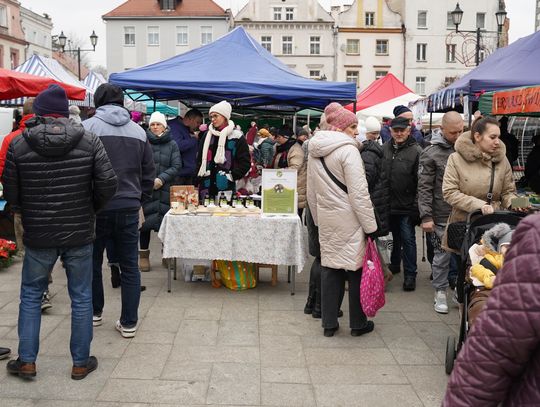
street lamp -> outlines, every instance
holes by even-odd
[[[464,12],[460,7],[458,2],[455,9],[451,13],[452,21],[456,28],[456,33],[476,33],[476,49],[475,62],[477,67],[480,62],[481,34],[481,32],[488,33],[496,33],[492,31],[483,30],[479,27],[474,31],[459,30],[459,25],[461,24]],[[506,19],[507,13],[505,9],[504,2],[499,1],[499,10],[495,13],[497,24],[498,30],[496,31],[497,35],[497,47],[500,48],[500,39],[502,32],[502,28],[504,25]]]
[[[65,48],[67,38],[62,31],[58,38],[58,42],[60,46],[62,53],[68,52],[77,55],[78,67],[78,76],[79,82],[81,79],[81,52],[95,52],[95,48],[97,44],[98,38],[94,30],[90,36],[90,42],[94,49],[82,49],[78,47],[74,50],[68,49],[67,51]]]

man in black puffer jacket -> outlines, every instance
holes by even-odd
[[[36,376],[35,361],[38,353],[41,316],[41,296],[47,287],[49,271],[60,256],[65,266],[72,305],[72,319],[70,348],[73,361],[72,379],[82,379],[97,367],[97,358],[89,355],[92,336],[92,250],[95,233],[95,214],[103,208],[116,191],[117,179],[103,145],[96,135],[85,131],[81,125],[68,120],[68,102],[65,91],[59,85],[52,85],[36,97],[33,107],[36,116],[26,122],[26,130],[10,144],[3,176],[5,197],[8,202],[21,213],[26,251],[23,263],[18,326],[19,340],[18,359],[10,361],[7,365],[8,372],[24,378]]]
[[[399,272],[403,249],[404,278],[403,291],[415,291],[416,285],[417,259],[415,229],[415,225],[418,221],[417,189],[418,179],[419,157],[422,150],[410,133],[410,127],[408,119],[396,116],[391,123],[391,129],[392,139],[383,145],[384,163],[384,169],[390,181],[390,227],[393,238],[393,247],[391,255],[391,263],[390,267],[393,273]]]

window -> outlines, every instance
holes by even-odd
[[[272,37],[270,36],[262,36],[261,39],[261,44],[267,51],[271,53],[272,52],[271,48],[272,42]]]
[[[451,12],[447,12],[447,28],[452,29],[456,28],[455,27],[452,16]]]
[[[425,62],[426,60],[427,44],[423,43],[419,43],[418,45],[417,43],[417,50],[416,57],[417,61]]]
[[[0,45],[0,68],[3,68],[4,66],[4,50],[3,45]]]
[[[282,39],[282,54],[287,55],[292,55],[293,37],[291,36],[283,36]]]
[[[457,60],[455,59],[456,53],[456,45],[454,44],[450,44],[446,46],[446,61],[450,63],[453,63]]]
[[[188,27],[186,26],[177,26],[176,29],[176,45],[188,46]]]
[[[360,53],[359,45],[360,41],[357,39],[347,39],[346,54],[353,55],[359,55]]]
[[[135,28],[132,26],[128,26],[124,27],[124,45],[135,45]]]
[[[387,75],[388,73],[388,71],[377,70],[379,71],[375,71],[375,78],[376,80],[381,78]]]
[[[10,52],[10,59],[11,69],[14,69],[19,66],[19,50],[13,49],[11,49]]]
[[[282,8],[280,7],[274,7],[273,10],[273,20],[278,21],[282,20]]]
[[[286,7],[285,10],[285,19],[286,21],[290,21],[294,20],[294,8],[292,7]]]
[[[148,45],[151,46],[159,46],[159,27],[157,26],[149,26],[147,27]]]
[[[211,43],[213,40],[213,31],[212,26],[201,26],[201,45],[205,45]]]
[[[365,26],[374,26],[375,24],[375,13],[373,12],[366,12],[365,15]]]
[[[355,83],[357,88],[359,85],[359,71],[346,71],[346,81]]]
[[[310,69],[309,74],[310,79],[320,80],[321,78],[320,70],[311,70]]]
[[[320,36],[311,36],[310,39],[310,54],[313,55],[320,55]]]
[[[0,26],[5,27],[9,26],[8,25],[7,13],[7,9],[4,5],[0,5]]]
[[[485,27],[485,18],[486,14],[484,13],[476,13],[476,27],[482,29],[486,28]]]
[[[427,28],[427,11],[418,11],[417,22],[417,28],[419,28],[423,29]]]
[[[176,2],[175,0],[160,0],[160,4],[161,10],[175,10]]]
[[[426,77],[424,76],[417,76],[416,79],[416,94],[421,95],[423,95],[422,96],[426,94]]]
[[[388,40],[376,40],[376,55],[388,55],[389,52],[388,47]]]

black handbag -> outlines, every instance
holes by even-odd
[[[457,221],[449,224],[447,230],[447,244],[449,248],[460,251],[468,228],[467,221]],[[495,164],[493,161],[492,163],[491,180],[489,190],[487,196],[487,204],[490,205],[492,201],[493,196],[492,192],[493,190],[495,171]]]

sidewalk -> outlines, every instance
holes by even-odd
[[[364,337],[350,337],[346,302],[340,329],[334,338],[323,338],[320,321],[303,314],[311,261],[297,278],[297,294],[291,297],[286,279],[286,268],[280,268],[278,287],[270,287],[270,270],[261,271],[261,282],[257,288],[246,292],[231,292],[225,288],[215,289],[208,283],[186,283],[181,279],[174,281],[171,294],[166,291],[166,270],[161,267],[157,238],[152,236],[152,271],[141,275],[147,290],[141,294],[140,327],[135,339],[123,339],[114,327],[120,308],[120,290],[111,288],[108,267],[103,267],[106,302],[102,326],[95,328],[92,352],[99,360],[99,369],[80,382],[70,380],[71,359],[69,354],[70,310],[65,274],[59,264],[55,267],[51,289],[53,306],[42,317],[40,354],[37,361],[38,375],[31,383],[6,374],[5,361],[0,361],[0,402],[2,406],[108,407],[115,406],[196,406],[203,405],[252,406],[401,406],[440,406],[447,380],[444,370],[446,336],[458,332],[458,309],[452,306],[449,315],[437,315],[432,308],[433,294],[429,280],[428,263],[419,262],[418,287],[416,292],[406,293],[401,290],[402,275],[396,276],[389,286],[386,305],[375,319],[375,331]],[[14,356],[17,351],[17,323],[21,261],[17,260],[9,269],[0,271],[0,346],[11,347]]]

